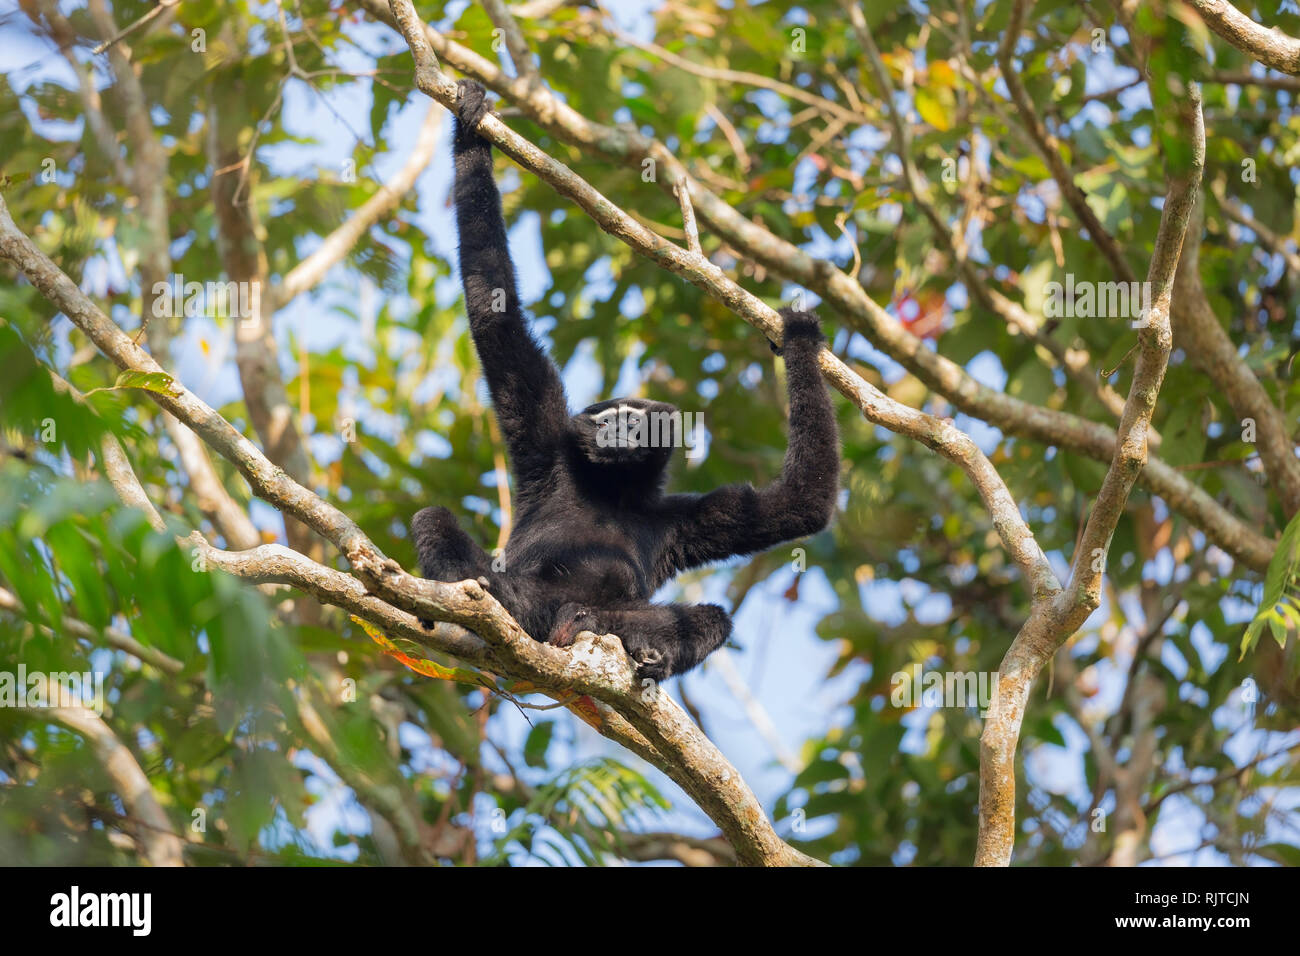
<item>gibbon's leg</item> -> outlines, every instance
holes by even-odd
[[[423,577],[427,579],[448,582],[478,579],[489,575],[491,568],[490,557],[459,525],[451,511],[444,507],[428,507],[417,513],[412,520],[411,529]]]
[[[548,642],[560,646],[572,644],[577,633],[585,630],[601,634],[614,634],[620,637],[628,654],[637,662],[637,676],[659,681],[694,668],[728,639],[733,624],[726,610],[716,605],[646,605],[617,609],[589,608],[570,603],[560,609]]]

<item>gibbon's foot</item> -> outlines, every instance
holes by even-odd
[[[600,623],[597,613],[577,603],[568,603],[561,607],[546,642],[556,647],[569,647],[574,643],[578,633],[585,631],[604,633],[610,629]],[[634,637],[626,638],[619,634],[626,651],[634,661],[637,677],[650,678],[656,681],[662,681],[672,674],[672,661],[667,653],[659,647],[643,638]]]
[[[475,135],[479,122],[489,111],[485,88],[473,80],[463,79],[458,82],[458,97],[455,107],[457,126],[456,132],[459,139]]]
[[[477,582],[483,590],[490,591],[491,587],[491,582],[489,578],[485,576],[478,576]]]
[[[658,684],[673,674],[673,661],[671,655],[661,648],[643,638],[619,635],[629,656],[634,660],[637,679],[652,679]]]
[[[812,341],[820,344],[824,339],[819,320],[815,313],[797,310],[790,308],[784,308],[778,311],[782,319],[783,345],[779,347],[769,339],[768,344],[775,355],[784,355],[785,347],[795,340]]]
[[[578,633],[584,630],[590,630],[596,626],[593,616],[588,609],[575,603],[569,603],[562,606],[558,612],[553,626],[546,642],[556,647],[567,647],[573,644]]]

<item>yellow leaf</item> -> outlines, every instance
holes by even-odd
[[[413,658],[399,650],[389,638],[367,621],[354,615],[350,618],[364,630],[386,655],[392,657],[411,670],[424,676],[482,687],[497,693],[502,692],[493,679],[478,672],[463,668],[450,668],[431,660]],[[598,707],[590,696],[583,695],[567,704],[568,709],[593,728],[599,730],[605,725]],[[509,685],[508,692],[514,696],[541,691],[536,685],[524,680],[518,680]]]
[[[946,131],[952,128],[952,118],[951,111],[942,101],[940,97],[926,89],[919,89],[916,93],[916,106],[923,120],[936,129],[942,131]]]
[[[391,640],[371,624],[356,616],[352,616],[352,620],[357,623],[388,656],[392,657],[411,670],[424,676],[468,684],[485,688],[494,692],[498,690],[494,682],[484,675],[472,670],[461,668],[450,668],[428,659],[414,658],[400,651]]]
[[[569,705],[569,709],[581,719],[595,729],[600,730],[603,725],[603,720],[595,703],[591,697],[584,695]]]

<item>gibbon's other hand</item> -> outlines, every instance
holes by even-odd
[[[458,82],[458,96],[454,111],[456,119],[455,137],[458,144],[464,144],[480,138],[477,129],[479,122],[490,111],[486,98],[486,92],[483,86],[473,80],[463,79]]]
[[[811,341],[819,345],[824,341],[819,319],[814,312],[801,311],[790,308],[784,308],[778,311],[782,319],[783,333],[783,346],[778,346],[769,339],[769,346],[775,355],[783,355],[786,346],[794,340]]]

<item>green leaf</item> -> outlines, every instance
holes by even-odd
[[[527,766],[537,768],[546,767],[546,755],[553,736],[555,725],[555,721],[547,721],[535,725],[528,734],[524,747],[524,756]]]
[[[91,389],[84,394],[88,396],[121,389],[136,388],[173,397],[178,396],[181,392],[170,374],[162,372],[145,372],[129,369],[122,372],[112,386]]]
[[[180,389],[176,385],[172,376],[164,372],[143,372],[136,370],[126,370],[119,375],[113,387],[117,389],[128,388],[137,388],[156,393],[174,397],[180,394]]]
[[[1281,843],[1274,843],[1260,846],[1257,851],[1260,855],[1276,861],[1284,865],[1293,867],[1300,866],[1300,847]]]
[[[1285,645],[1286,630],[1276,612],[1277,605],[1282,602],[1288,589],[1295,585],[1300,564],[1300,512],[1290,520],[1285,528],[1266,572],[1263,595],[1256,616],[1247,629],[1242,639],[1240,660],[1255,646],[1263,627],[1267,623],[1274,637],[1281,645]]]
[[[1274,638],[1281,648],[1285,646],[1287,635],[1287,628],[1285,624],[1275,612],[1268,617],[1268,624]]]

